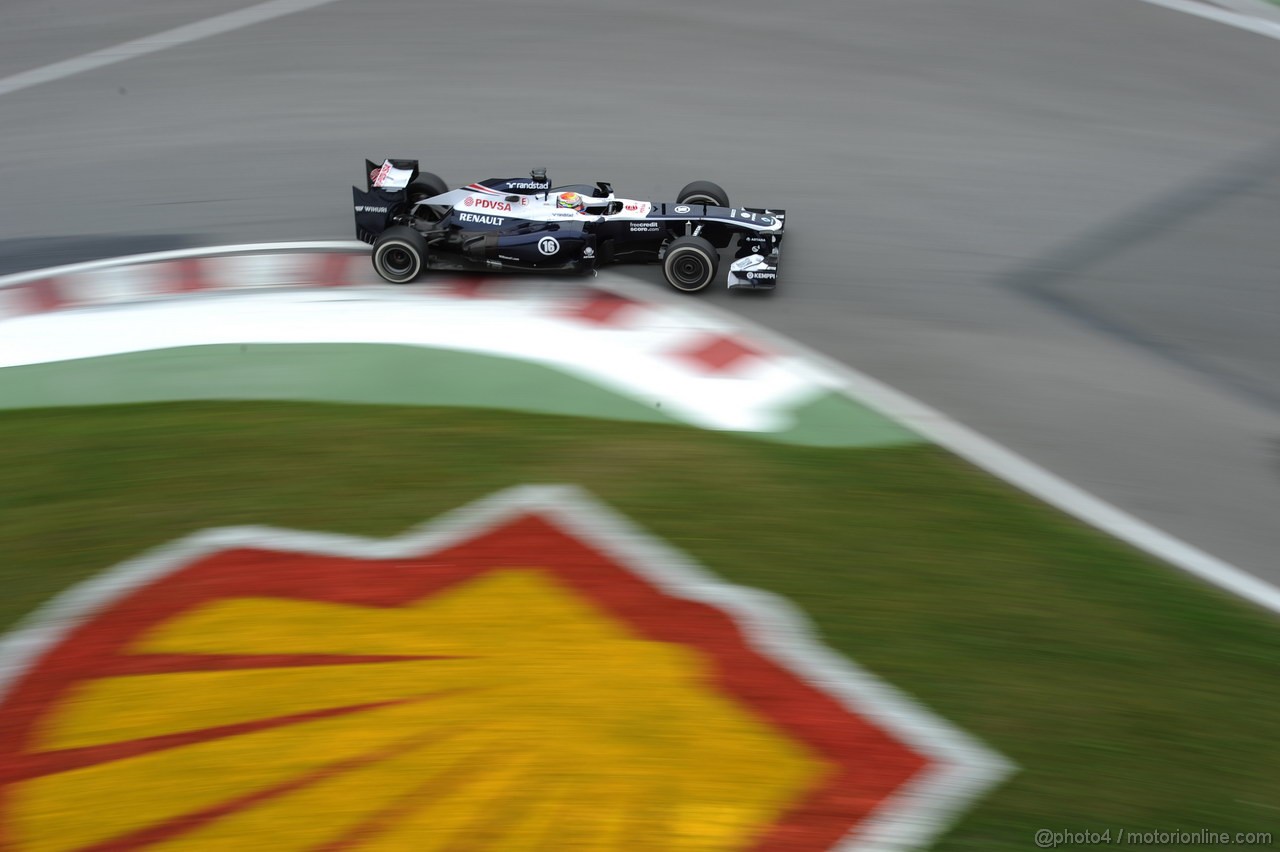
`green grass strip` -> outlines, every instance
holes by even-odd
[[[0,369],[0,409],[191,400],[287,400],[376,404],[491,408],[667,424],[683,420],[659,399],[642,399],[554,368],[521,360],[453,350],[381,344],[239,344],[171,348]],[[815,446],[884,446],[920,442],[917,436],[883,416],[840,395],[826,394],[801,404],[788,414],[794,421],[777,433],[756,433],[763,439]]]
[[[202,399],[302,400],[376,404],[486,407],[648,422],[673,422],[660,408],[640,402],[556,370],[530,362],[452,350],[377,344],[247,344],[182,347],[0,369],[0,409]]]

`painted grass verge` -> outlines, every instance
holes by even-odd
[[[1280,712],[1280,633],[1270,618],[1061,517],[929,446],[842,450],[784,446],[672,426],[450,409],[263,403],[172,404],[7,412],[0,419],[0,621],[5,627],[62,588],[153,546],[207,526],[257,524],[385,537],[500,488],[523,483],[572,481],[730,580],[784,594],[808,613],[826,641],[1015,760],[1022,771],[988,798],[938,846],[944,849],[1028,849],[1036,829],[1273,831],[1280,822]]]
[[[641,394],[634,388],[607,387],[596,378],[525,360],[482,353],[403,344],[229,344],[190,346],[0,368],[0,410],[68,406],[199,400],[273,400],[486,408],[656,423],[689,422],[679,400]],[[780,429],[751,433],[762,439],[811,446],[884,446],[921,442],[921,438],[901,425],[842,395],[815,390],[810,398],[776,407]]]
[[[16,409],[194,400],[277,400],[506,409],[647,422],[674,422],[657,406],[649,405],[539,364],[483,354],[405,346],[370,344],[335,345],[331,344],[222,344],[142,351],[90,358],[0,368],[0,408]]]

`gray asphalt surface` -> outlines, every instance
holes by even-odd
[[[364,157],[416,156],[451,182],[518,174],[544,164],[558,181],[610,179],[623,195],[662,198],[696,177],[717,180],[740,202],[788,208],[783,290],[769,296],[711,293],[706,298],[774,328],[922,399],[1140,517],[1249,570],[1280,582],[1280,246],[1274,238],[1280,187],[1280,43],[1131,0],[801,0],[790,3],[657,0],[491,0],[430,4],[399,0],[341,2],[1,97],[0,272],[178,244],[351,237],[348,184],[361,182]],[[0,76],[247,5],[143,0],[13,0],[0,9]],[[637,274],[661,287],[654,269]]]

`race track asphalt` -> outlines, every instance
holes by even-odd
[[[709,302],[741,313],[910,393],[1147,521],[1275,582],[1280,579],[1280,243],[1274,238],[1280,195],[1280,42],[1132,0],[801,0],[789,3],[657,0],[483,0],[429,4],[404,0],[341,1],[0,97],[0,272],[177,245],[351,237],[348,185],[361,181],[364,157],[414,156],[452,182],[520,174],[541,164],[559,181],[610,179],[624,196],[662,197],[697,177],[718,180],[741,203],[785,207],[790,213],[781,289],[773,295],[709,293]],[[0,13],[0,77],[244,6],[240,3],[142,0],[11,0]],[[636,275],[662,287],[654,269]]]

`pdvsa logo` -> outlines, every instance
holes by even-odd
[[[498,200],[492,200],[487,198],[468,196],[463,202],[468,206],[473,206],[480,209],[490,209],[505,212],[511,212],[513,208],[509,202]]]

